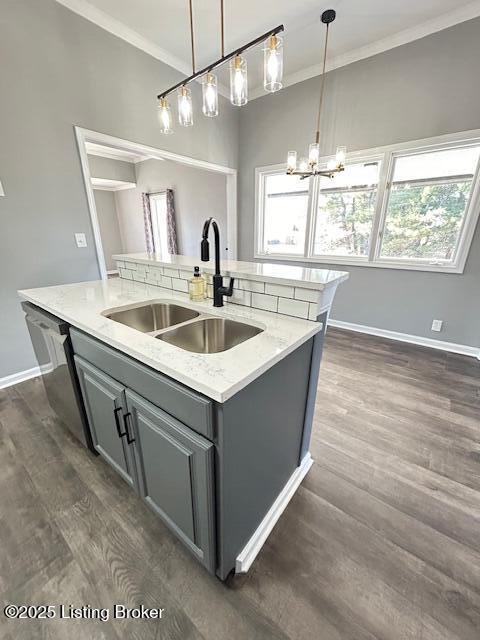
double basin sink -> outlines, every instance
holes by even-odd
[[[209,316],[178,304],[152,301],[132,307],[113,309],[103,312],[104,316],[114,321],[150,335],[155,338],[192,352],[206,354],[224,352],[258,334],[264,330],[252,325],[224,318]]]

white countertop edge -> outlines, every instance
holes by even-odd
[[[220,403],[225,402],[299,347],[323,329],[322,323],[311,322],[313,328],[289,346],[284,348],[281,353],[277,354],[270,358],[262,365],[243,378],[238,382],[219,390],[203,384],[194,378],[190,378],[165,364],[157,362],[144,354],[140,354],[123,343],[119,342],[88,326],[53,307],[43,302],[39,302],[34,296],[29,295],[28,290],[19,290],[18,294],[20,298],[29,302],[64,320],[73,326],[93,337],[144,364],[155,370]],[[79,283],[73,283],[69,286],[74,286]],[[70,285],[62,285],[67,287]]]
[[[235,269],[230,269],[225,266],[225,260],[221,260],[221,267],[222,275],[227,277],[231,276],[237,278],[278,284],[322,291],[346,281],[349,277],[349,272],[334,271],[340,275],[325,283],[313,282],[309,280],[270,275],[258,274],[251,273]],[[138,257],[134,254],[115,254],[111,258],[125,262],[154,265],[174,269],[188,270],[193,268],[193,264],[175,264],[170,261],[152,257]],[[212,275],[215,271],[214,263],[211,261],[207,263],[203,262],[198,258],[195,264],[201,267],[201,270]],[[291,268],[301,269],[304,268],[319,271],[331,271],[329,270],[317,269],[313,267],[301,267],[296,265]],[[256,263],[251,262],[252,265],[267,265],[271,263],[260,262]],[[282,265],[272,264],[275,267]],[[189,256],[178,256],[189,258]]]

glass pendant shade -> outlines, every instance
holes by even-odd
[[[230,100],[233,105],[238,106],[244,106],[248,101],[247,69],[247,62],[243,57],[238,55],[233,58],[230,62]]]
[[[171,110],[167,99],[162,97],[159,101],[158,108],[157,112],[160,126],[160,132],[167,135],[173,133],[172,118]]]
[[[346,147],[344,146],[339,146],[337,148],[335,160],[337,165],[344,165],[346,160]]]
[[[276,35],[271,35],[265,43],[264,52],[264,89],[269,92],[275,92],[282,88],[283,66],[283,46],[282,39]]]
[[[178,118],[180,126],[193,126],[193,110],[191,92],[187,87],[184,86],[179,89],[178,94]]]
[[[203,101],[202,110],[205,116],[210,117],[218,116],[218,99],[217,78],[214,74],[208,73],[202,78],[202,91]]]
[[[295,171],[297,166],[297,152],[295,151],[289,151],[287,157],[287,170],[290,171]]]
[[[302,172],[307,172],[309,168],[309,164],[307,158],[303,157],[300,159],[299,166],[299,170]]]
[[[312,167],[313,166],[318,164],[319,156],[319,144],[317,143],[312,143],[309,147],[309,163]]]

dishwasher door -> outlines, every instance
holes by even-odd
[[[71,433],[86,446],[92,449],[91,440],[81,398],[76,371],[74,367],[70,341],[68,324],[52,315],[27,303],[21,303],[27,314],[25,318],[40,369],[49,404]]]

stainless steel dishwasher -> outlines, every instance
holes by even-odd
[[[73,353],[70,340],[68,323],[28,302],[22,302],[22,306],[26,314],[26,321],[35,353],[40,369],[49,404],[71,433],[85,446],[95,453],[84,408],[73,358]]]

